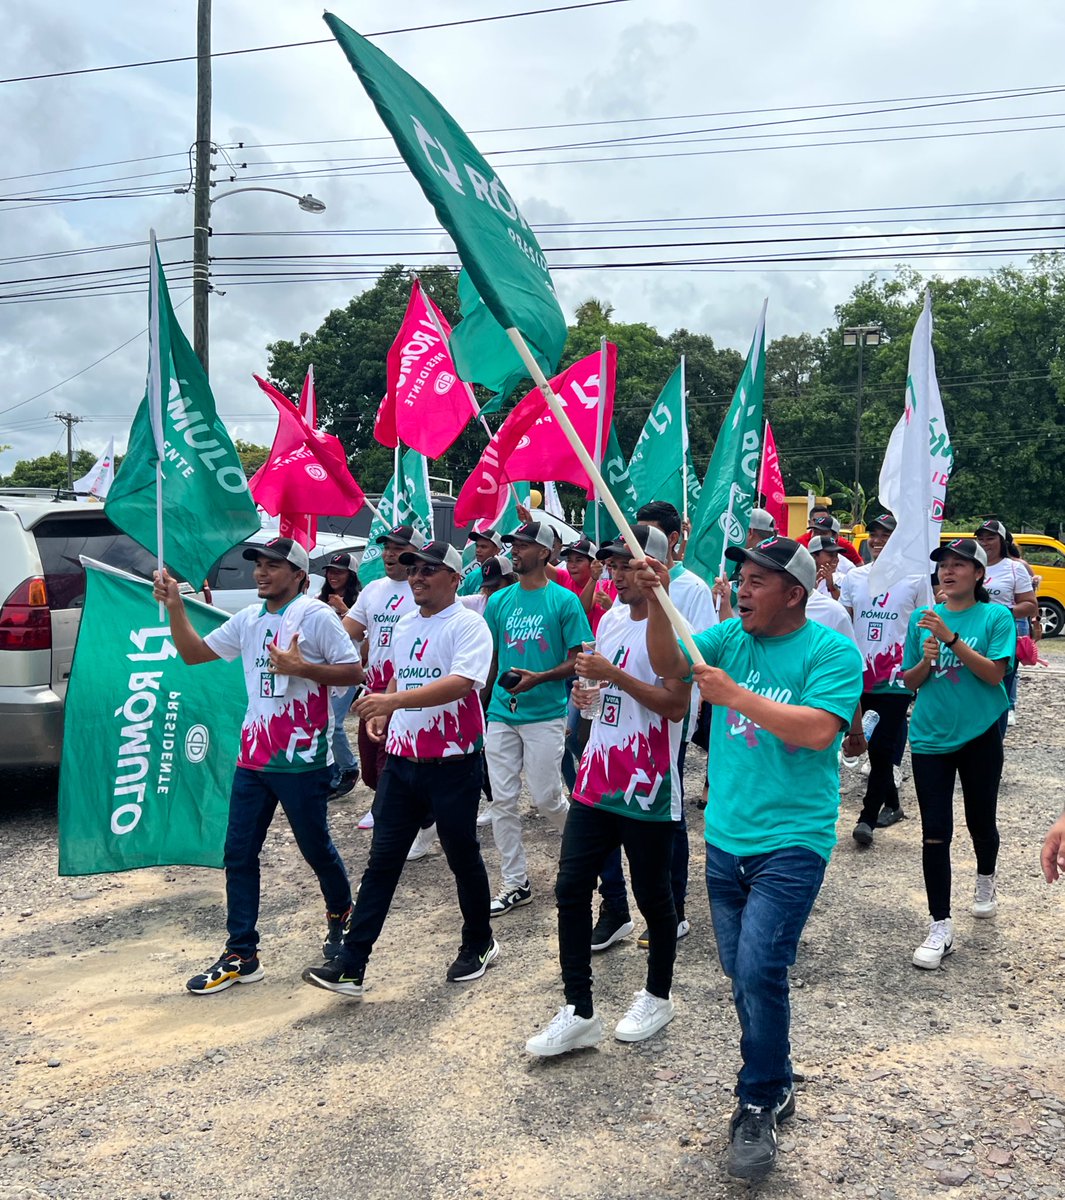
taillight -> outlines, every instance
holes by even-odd
[[[51,616],[47,601],[47,593],[44,578],[34,577],[24,581],[15,588],[0,609],[0,650],[50,650],[52,643]]]

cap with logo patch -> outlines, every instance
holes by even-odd
[[[468,541],[485,541],[491,543],[497,550],[501,550],[503,545],[503,538],[496,529],[491,528],[484,530],[471,530],[468,535]]]
[[[945,555],[951,554],[974,561],[986,567],[988,563],[986,552],[974,538],[959,538],[935,548],[929,556],[931,560],[938,563],[942,560]]]
[[[790,538],[775,537],[766,539],[749,549],[736,546],[727,547],[725,557],[740,564],[747,561],[771,570],[787,573],[810,593],[816,585],[817,569],[812,556],[808,549]]]
[[[351,553],[343,552],[336,554],[331,557],[327,565],[327,569],[331,568],[344,569],[353,572],[352,559]]]
[[[839,521],[827,513],[819,513],[812,516],[808,523],[808,529],[820,531],[831,534],[836,534],[840,532],[841,526]]]
[[[459,575],[463,569],[462,558],[458,550],[449,543],[442,541],[433,541],[407,551],[400,555],[399,562],[405,566],[412,566],[422,562],[444,566]]]
[[[637,542],[648,556],[664,563],[668,559],[669,544],[667,535],[656,526],[639,523],[632,526],[632,532]],[[604,561],[612,557],[633,558],[632,552],[625,541],[619,536],[616,540],[602,547],[597,553],[596,557]]]
[[[389,542],[404,546],[409,546],[419,549],[427,545],[423,534],[412,526],[407,524],[397,526],[377,538],[376,542],[382,545]]]
[[[891,514],[886,512],[880,514],[868,523],[867,529],[870,533],[875,529],[880,529],[890,534],[896,530],[897,526],[896,518]]]
[[[514,574],[513,562],[506,556],[500,555],[487,559],[481,566],[483,583],[489,583],[512,578]]]
[[[563,547],[560,553],[560,558],[565,558],[571,555],[579,555],[591,559],[596,557],[598,552],[598,546],[584,534],[575,541]]]
[[[818,535],[811,538],[807,545],[807,548],[811,555],[821,552],[833,552],[838,554],[841,548],[834,538],[826,535]]]
[[[519,541],[537,544],[553,551],[556,534],[552,526],[546,522],[530,521],[520,527],[512,534],[502,536],[502,542],[509,544]]]
[[[1004,543],[1008,543],[1009,539],[1009,535],[1006,527],[1001,521],[990,519],[981,524],[977,530],[976,534],[983,532],[995,534],[1001,538]]]
[[[260,556],[279,561],[287,561],[294,567],[309,574],[309,557],[306,549],[299,543],[288,537],[277,537],[260,546],[247,546],[241,555],[245,560],[256,561]]]

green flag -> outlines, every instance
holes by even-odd
[[[226,551],[260,529],[260,522],[239,457],[216,410],[207,377],[175,318],[153,235],[151,296],[149,302],[149,382],[131,427],[127,451],[104,504],[107,517],[152,553],[158,553],[157,514],[157,469],[162,458],[163,560],[197,588],[211,567]]]
[[[383,577],[385,573],[381,546],[375,540],[400,524],[412,524],[429,542],[434,536],[433,512],[428,475],[428,462],[424,455],[413,449],[408,449],[399,460],[398,477],[394,474],[379,502],[367,536],[367,542],[359,566],[358,574],[361,584]]]
[[[682,363],[674,370],[650,411],[628,465],[629,476],[637,497],[637,507],[654,500],[671,502],[681,514],[685,512],[684,489],[686,476],[688,498],[687,509],[693,513],[697,507],[701,488],[693,467],[688,434],[684,388],[684,367]]]
[[[613,421],[611,423],[600,471],[604,479],[630,525],[636,518],[636,512],[642,500],[638,497],[629,475],[629,469],[619,443]],[[583,533],[601,546],[617,538],[620,532],[606,507],[600,500],[586,504]]]
[[[506,489],[506,500],[503,508],[496,520],[489,522],[475,521],[473,528],[494,528],[502,535],[513,533],[522,523],[517,512],[517,504],[529,505],[531,485],[527,482],[517,482],[509,485]],[[458,592],[460,596],[478,593],[482,584],[479,565],[476,561],[476,544],[470,540],[463,550],[463,577]]]
[[[215,661],[190,668],[177,654],[168,626],[161,623],[150,583],[85,558],[86,598],[67,692],[59,797],[59,874],[78,875],[175,864],[221,867],[232,779],[246,697],[242,664]],[[229,615],[197,602],[185,603],[193,628],[203,636],[223,623]]]
[[[683,564],[710,584],[721,573],[723,550],[729,545],[743,545],[746,540],[751,510],[754,505],[763,438],[763,414],[765,359],[764,333],[765,311],[764,305],[745,366],[719,431],[703,485],[699,506],[694,517]]]
[[[527,374],[504,331],[513,327],[520,332],[547,376],[555,374],[568,333],[544,257],[533,232],[494,172],[453,118],[426,89],[388,57],[332,14],[326,13],[324,18],[374,104],[402,156],[455,243],[469,286],[460,287],[462,319],[450,338],[450,349],[461,378],[504,392]]]

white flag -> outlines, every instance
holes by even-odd
[[[926,288],[923,310],[914,328],[910,348],[904,412],[892,432],[879,477],[879,502],[896,517],[897,527],[871,569],[869,583],[872,594],[884,592],[905,576],[920,575],[927,580],[932,570],[929,554],[939,545],[946,489],[953,463],[953,455],[935,371],[930,294]],[[930,587],[926,598],[932,601]]]
[[[553,482],[544,481],[544,511],[550,515],[565,520],[565,513],[557,489],[557,485]]]
[[[86,475],[74,482],[74,490],[80,494],[84,494],[102,500],[106,497],[114,478],[114,437],[112,436],[105,451],[90,469]]]

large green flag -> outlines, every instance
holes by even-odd
[[[197,588],[211,566],[229,549],[260,529],[260,520],[239,458],[216,408],[206,375],[176,320],[153,238],[149,318],[149,382],[130,431],[127,451],[105,501],[106,516],[151,552],[158,553],[157,514],[157,470],[162,459],[162,494],[163,560]]]
[[[601,471],[605,481],[627,520],[630,524],[635,521],[637,509],[642,501],[638,496],[630,478],[625,456],[621,449],[613,422],[611,422],[604,454],[602,458]],[[601,546],[617,538],[620,532],[609,511],[601,500],[586,504],[583,528],[584,534]]]
[[[380,500],[370,528],[358,572],[362,584],[385,576],[382,548],[375,540],[400,524],[412,524],[429,542],[434,536],[433,510],[428,475],[428,462],[424,455],[413,449],[408,449],[399,460],[398,476],[394,474]]]
[[[168,625],[161,623],[150,583],[85,558],[86,596],[65,703],[65,725],[59,793],[59,874],[78,875],[175,864],[221,867],[232,779],[246,700],[242,664],[220,661],[189,667],[177,655]],[[193,627],[203,636],[223,623],[229,615],[197,602],[185,603]]]
[[[746,541],[751,510],[756,504],[755,494],[763,440],[763,415],[765,360],[764,330],[765,304],[746,361],[729,409],[722,422],[707,471],[684,558],[684,565],[710,583],[721,573],[724,548],[730,545],[743,545]]]
[[[628,465],[629,477],[638,499],[637,507],[655,500],[671,502],[679,512],[695,512],[700,498],[701,486],[693,468],[688,434],[684,388],[684,367],[682,363],[674,370],[651,409]],[[685,480],[687,484],[687,507],[684,502]]]
[[[459,282],[462,319],[450,337],[450,349],[461,378],[504,392],[527,374],[504,331],[516,327],[548,377],[555,374],[568,333],[545,259],[532,230],[494,172],[453,118],[426,89],[382,52],[333,15],[326,12],[325,19],[395,141],[399,151],[455,243],[468,280]]]

